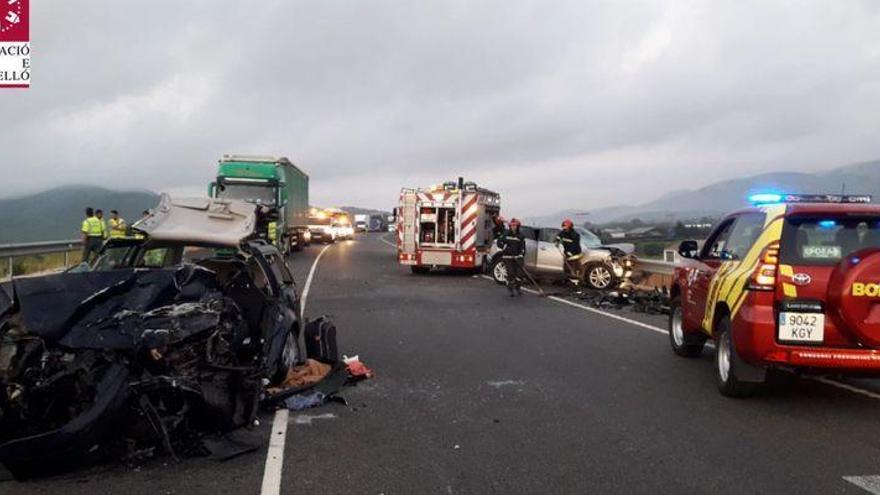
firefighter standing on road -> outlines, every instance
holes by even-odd
[[[110,238],[121,238],[126,237],[127,230],[127,226],[125,220],[120,217],[117,210],[111,210],[111,217],[109,221]]]
[[[95,216],[94,208],[88,207],[85,209],[86,219],[82,221],[81,229],[83,245],[82,262],[91,263],[93,254],[96,257],[102,245],[104,231],[103,222]]]
[[[572,220],[566,218],[562,223],[562,229],[556,237],[555,242],[556,246],[561,246],[565,258],[564,265],[564,269],[567,276],[577,278],[580,274],[575,272],[575,267],[579,266],[582,253],[580,234],[574,230]]]
[[[503,249],[502,254],[502,258],[507,272],[506,276],[507,288],[510,296],[521,295],[522,274],[524,258],[526,249],[524,237],[520,230],[520,223],[518,219],[514,218],[509,223],[509,227],[499,240],[499,246]]]

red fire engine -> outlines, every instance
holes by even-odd
[[[475,184],[459,178],[457,182],[449,182],[428,188],[416,189],[401,189],[399,207],[397,211],[397,248],[399,262],[404,265],[410,265],[413,273],[426,273],[433,267],[447,267],[472,270],[482,267],[492,243],[492,215],[500,212],[500,197],[497,193],[479,187]]]

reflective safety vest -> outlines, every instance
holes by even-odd
[[[117,220],[112,218],[109,220],[110,232],[110,238],[121,238],[126,236],[126,231],[127,227],[124,219],[120,218]]]
[[[103,222],[99,219],[93,216],[85,219],[82,223],[81,232],[90,237],[96,237],[103,238],[105,230]]]
[[[275,222],[270,222],[268,225],[268,240],[272,243],[274,244],[277,238],[277,223]]]

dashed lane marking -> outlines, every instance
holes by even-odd
[[[262,482],[261,495],[278,495],[280,491],[283,466],[283,461],[289,415],[289,411],[283,408],[276,411],[273,422]],[[307,277],[300,300],[301,321],[304,321],[305,310],[310,288],[318,263],[323,255],[333,244],[328,244],[319,253],[313,262]]]

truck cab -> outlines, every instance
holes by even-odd
[[[286,157],[247,155],[224,155],[219,162],[216,180],[209,185],[209,197],[234,200],[241,200],[261,206],[262,214],[259,218],[260,223],[257,227],[260,237],[273,244],[286,254],[291,250],[301,250],[306,243],[308,204],[308,176],[298,168]]]

